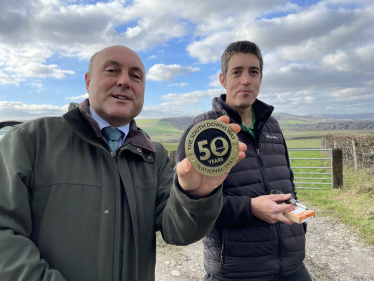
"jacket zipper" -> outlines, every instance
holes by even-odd
[[[224,260],[224,256],[225,240],[225,230],[223,227],[222,232],[222,240],[221,255],[221,264],[223,265],[225,261]]]
[[[254,138],[256,151],[257,158],[256,156],[259,166],[260,172],[262,177],[264,190],[266,193],[266,187],[265,178],[263,170],[263,163],[261,157],[261,155],[259,147],[259,137],[257,141],[257,136],[259,136],[263,127],[263,124],[264,126],[265,122],[261,121],[259,125],[258,130],[254,133],[256,134]]]
[[[278,223],[275,224],[276,228],[278,237],[278,261],[280,269],[277,278],[277,281],[281,275],[282,277],[283,271],[283,267],[281,259],[282,244],[281,233],[280,227]],[[255,138],[256,150],[257,158],[259,163],[260,171],[262,176],[265,192],[267,191],[266,188],[266,183],[264,174],[263,169],[263,163],[261,158],[261,154],[259,148],[259,144],[258,146],[259,141]],[[257,134],[260,136],[260,134],[266,122],[267,121],[261,121],[258,128]]]

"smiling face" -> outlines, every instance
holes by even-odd
[[[97,53],[93,59],[91,72],[86,73],[85,77],[87,93],[89,94],[89,100],[91,108],[102,118],[108,122],[111,126],[116,127],[122,126],[131,122],[141,112],[144,102],[145,80],[145,71],[143,63],[136,53],[124,46],[111,46]]]
[[[262,78],[262,74],[260,71],[260,63],[258,58],[253,53],[241,53],[241,52],[233,55],[229,60],[227,72],[224,76],[221,72],[220,77],[221,84],[226,90],[226,103],[231,107],[235,109],[243,109],[250,108],[258,96]]]

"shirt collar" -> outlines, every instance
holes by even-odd
[[[97,115],[91,107],[90,105],[89,107],[90,113],[92,118],[98,123],[100,130],[101,130],[106,127],[111,127],[111,126],[108,122],[103,119],[98,115]],[[128,135],[130,126],[129,124],[126,125],[118,127],[115,127],[119,130],[123,132],[125,137]]]

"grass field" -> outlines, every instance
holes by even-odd
[[[157,122],[161,119],[140,119],[138,120],[137,118],[136,123],[140,128],[141,123],[142,124],[150,123]]]
[[[370,133],[374,133],[374,130],[341,130],[321,131],[287,131],[287,130],[283,132],[285,139],[290,139],[303,137],[320,136],[326,135],[329,134],[351,134]]]
[[[295,120],[285,120],[283,121],[279,121],[279,124],[290,125],[306,124],[307,124],[309,123],[305,121]]]
[[[148,126],[150,127],[145,126],[143,126],[147,124],[139,125],[139,127],[147,133],[152,139],[152,140],[157,141],[162,143],[179,141],[181,135],[182,135],[183,131],[177,129],[171,126],[169,122],[162,122],[158,121],[154,126]],[[154,120],[151,121],[154,122]]]
[[[174,150],[175,151],[177,150],[178,144],[179,143],[162,143],[162,144],[169,152]]]
[[[318,137],[318,139],[306,139],[290,140],[286,140],[287,147],[290,148],[320,148],[321,141]]]
[[[151,127],[144,127],[144,129],[140,126],[145,132],[151,136],[154,135],[166,135],[171,133],[172,134],[181,134],[184,132],[171,126],[170,123],[166,122],[162,122],[158,121],[156,125]]]

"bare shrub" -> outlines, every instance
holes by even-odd
[[[374,134],[361,134],[349,135],[333,134],[331,135],[327,135],[323,137],[324,148],[341,148],[343,153],[343,160],[346,166],[354,166],[354,148],[355,148],[357,163],[360,168],[366,168],[370,170],[373,169],[374,163]]]

